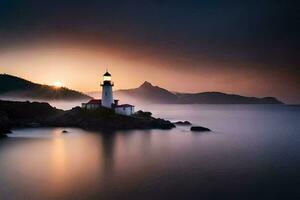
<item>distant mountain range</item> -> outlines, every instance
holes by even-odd
[[[219,92],[213,92],[191,93],[185,93],[171,92],[163,88],[156,86],[154,86],[150,83],[146,81],[140,87],[133,89],[123,90],[119,90],[115,92],[115,96],[121,99],[125,99],[128,101],[140,101],[150,103],[175,104],[282,104],[284,103],[273,97],[267,97],[261,98],[253,97],[249,97],[233,94],[227,94]]]
[[[62,87],[63,88],[56,88],[52,86],[39,84],[14,76],[6,74],[0,74],[0,98],[3,97],[16,98],[29,99],[52,100],[76,100],[83,99],[81,100],[87,99],[85,100],[92,98],[87,95],[77,91]]]
[[[123,102],[132,103],[138,102],[164,104],[284,104],[282,102],[273,97],[266,97],[262,98],[241,96],[234,94],[227,94],[219,92],[186,93],[172,92],[158,86],[154,86],[146,80],[140,87],[132,89],[122,90],[118,90],[114,92],[114,96]],[[14,76],[6,74],[0,74],[0,97],[18,98],[27,99],[54,100],[87,100],[93,98],[80,92],[66,88],[56,88],[52,86],[39,84]],[[100,92],[88,93],[95,98],[101,98]]]

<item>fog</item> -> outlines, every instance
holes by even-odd
[[[84,103],[85,103],[89,100],[51,100],[27,98],[20,98],[8,96],[0,96],[0,100],[15,101],[21,101],[40,102],[46,102],[50,104],[52,106],[58,109],[67,110],[74,108],[72,107],[81,106],[83,102]],[[120,100],[119,103],[122,104],[131,104],[135,106],[135,110],[137,111],[138,110],[147,108],[151,104],[140,101],[137,100],[124,95],[115,95],[115,99],[119,99]],[[101,96],[95,93],[93,94],[95,95],[90,95],[94,98],[101,98]]]
[[[17,98],[5,96],[0,96],[0,100],[15,101],[22,101],[39,102],[46,102],[50,104],[52,106],[59,109],[67,110],[72,109],[72,108],[78,106],[82,106],[80,105],[86,101],[82,100],[51,100],[39,99],[21,98]]]

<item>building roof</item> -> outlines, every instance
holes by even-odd
[[[114,106],[116,107],[135,107],[135,106],[128,104],[123,104],[119,105]]]
[[[101,99],[93,99],[88,102],[86,103],[89,104],[101,104]]]

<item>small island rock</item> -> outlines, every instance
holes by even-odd
[[[192,131],[201,132],[207,131],[211,131],[211,130],[205,127],[199,126],[193,126],[193,128],[192,126],[190,130]]]
[[[176,121],[178,122],[174,122],[173,124],[183,126],[188,126],[193,125],[188,121]]]

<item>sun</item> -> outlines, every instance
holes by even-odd
[[[63,83],[60,81],[56,81],[52,83],[52,86],[56,87],[54,88],[59,88],[63,87]]]

